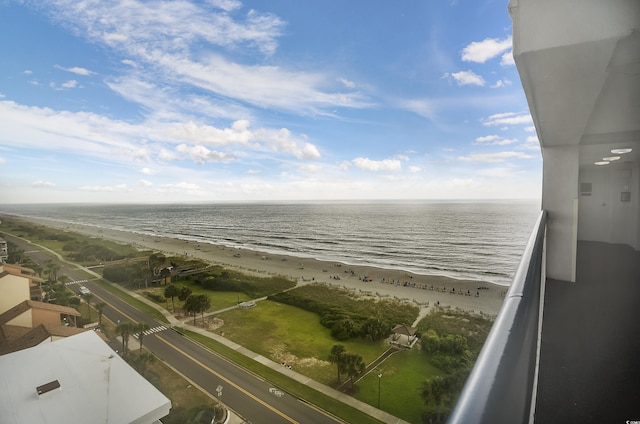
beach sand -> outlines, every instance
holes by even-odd
[[[129,232],[106,229],[80,224],[69,224],[52,220],[20,217],[21,219],[50,227],[68,230],[92,237],[107,239],[139,248],[161,252],[167,256],[180,256],[199,259],[231,269],[260,276],[281,275],[292,279],[300,284],[325,283],[351,290],[360,295],[384,298],[394,298],[413,302],[421,307],[421,317],[437,304],[462,309],[468,311],[496,316],[501,308],[508,287],[482,281],[454,279],[446,276],[414,274],[406,271],[317,260],[317,259],[257,252],[252,250],[233,248],[217,245],[165,237],[143,235]]]

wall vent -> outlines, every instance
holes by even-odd
[[[60,384],[58,380],[55,380],[50,382],[43,385],[39,386],[36,388],[38,395],[41,395],[56,389],[60,387]]]

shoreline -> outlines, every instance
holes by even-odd
[[[104,238],[116,242],[131,245],[139,249],[157,251],[169,256],[179,256],[198,259],[227,268],[263,277],[280,275],[291,279],[301,285],[313,283],[324,283],[356,292],[361,295],[382,298],[393,298],[410,301],[419,304],[424,313],[436,304],[496,316],[501,308],[504,296],[510,287],[480,280],[464,279],[441,275],[424,275],[403,270],[384,268],[371,265],[354,265],[338,261],[327,261],[314,258],[263,252],[249,249],[154,235],[148,235],[127,231],[109,229],[87,224],[69,223],[51,219],[15,216],[22,220],[53,228],[75,232],[92,238]]]

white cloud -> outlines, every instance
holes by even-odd
[[[140,170],[140,173],[151,176],[154,175],[155,175],[159,172],[156,170],[155,170],[145,167]]]
[[[70,80],[66,82],[64,82],[61,86],[61,87],[67,89],[72,88],[76,88],[78,84],[79,83],[75,80]]]
[[[239,8],[242,7],[242,3],[240,1],[236,0],[210,0],[210,1],[212,5],[228,12],[230,12]]]
[[[355,166],[361,169],[372,171],[399,171],[403,168],[400,160],[394,159],[386,159],[379,161],[371,160],[367,158],[359,157],[351,161]]]
[[[423,168],[419,166],[409,166],[409,171],[412,173],[418,173],[423,171]]]
[[[32,183],[32,187],[43,188],[52,188],[56,187],[56,184],[52,182],[39,180]]]
[[[514,57],[513,56],[513,52],[510,50],[502,55],[500,64],[504,66],[508,66],[515,65]]]
[[[483,123],[484,126],[514,125],[528,124],[532,123],[532,119],[530,113],[524,113],[506,112],[508,113],[495,114],[488,117]]]
[[[131,191],[126,184],[117,184],[119,185],[107,186],[82,186],[78,189],[82,191],[97,192],[129,192]]]
[[[485,80],[481,76],[476,74],[473,71],[469,70],[467,71],[462,71],[450,74],[445,74],[445,76],[450,75],[456,81],[458,85],[472,85],[485,86]]]
[[[140,182],[141,185],[145,187],[149,187],[153,186],[153,183],[147,180],[143,179],[141,179]]]
[[[178,155],[177,154],[166,149],[162,148],[158,154],[157,156],[160,161],[167,162],[174,161],[180,159]]]
[[[488,38],[479,42],[473,42],[468,45],[461,51],[461,60],[468,62],[483,63],[503,53],[507,50],[511,49],[512,45],[512,38],[510,36],[503,40],[492,38]]]
[[[94,74],[95,73],[85,68],[79,67],[75,67],[65,68],[59,65],[54,65],[54,67],[55,67],[62,70],[73,73],[78,75],[87,76]]]
[[[134,61],[132,60],[126,59],[121,61],[121,63],[122,63],[129,66],[133,68],[138,68],[138,64]]]
[[[261,173],[263,171],[254,169],[249,169],[247,172],[247,174],[252,175],[257,175]]]
[[[301,165],[297,168],[304,172],[311,173],[317,173],[323,170],[323,167],[320,165],[306,163],[308,164],[305,164]]]
[[[481,169],[476,173],[480,176],[499,178],[508,178],[513,177],[515,173],[515,169],[512,167],[498,167],[494,168]]]
[[[535,126],[528,126],[524,128],[525,131],[530,132],[534,132],[536,131]]]
[[[521,159],[532,159],[536,157],[521,152],[505,151],[506,152],[488,153],[476,153],[458,157],[459,160],[466,161],[488,163],[500,163],[512,158]]]
[[[502,80],[498,80],[495,84],[490,87],[493,88],[500,88],[508,86],[509,86],[513,83],[510,80],[506,79],[500,79]]]
[[[191,196],[202,197],[208,193],[195,183],[182,182],[173,183],[163,184],[157,190],[162,193],[173,193],[186,194]]]
[[[23,74],[27,75],[31,75],[34,73],[30,70],[26,70],[22,72],[24,73]]]
[[[239,120],[234,122],[230,128],[221,129],[208,125],[198,125],[191,121],[181,124],[177,124],[169,128],[167,134],[171,139],[183,141],[196,142],[203,144],[215,146],[226,146],[232,144],[238,144],[245,145],[249,143],[255,135],[248,129],[250,124],[248,120]]]
[[[327,84],[327,76],[318,73],[290,71],[274,66],[246,66],[231,62],[219,56],[213,55],[199,62],[194,62],[188,59],[175,57],[174,55],[165,55],[158,58],[156,63],[173,73],[182,81],[226,97],[238,99],[260,107],[282,109],[302,114],[328,114],[322,109],[337,107],[362,108],[371,106],[360,93],[328,92],[320,88]]]
[[[235,63],[211,52],[210,46],[254,48],[267,55],[273,54],[278,48],[277,39],[283,35],[286,23],[273,14],[249,11],[243,19],[236,20],[232,14],[211,9],[204,5],[181,2],[153,3],[131,0],[117,3],[96,2],[88,6],[79,1],[72,7],[56,3],[52,4],[56,18],[64,21],[92,41],[107,44],[133,62],[144,63],[147,70],[159,73],[179,83],[187,83],[216,94],[220,98],[235,99],[262,107],[283,109],[302,114],[329,114],[322,109],[338,107],[369,107],[370,105],[360,93],[331,90],[336,77],[313,71],[288,70],[277,66],[243,64]],[[218,2],[217,6],[227,10],[237,8],[238,2]],[[351,85],[351,81],[343,79],[343,84]]]
[[[263,53],[272,54],[277,48],[276,38],[282,34],[285,23],[275,15],[251,10],[237,22],[229,12],[239,8],[241,2],[219,0],[209,3],[223,11],[213,9],[203,4],[195,4],[182,1],[166,2],[150,2],[135,0],[108,2],[92,2],[77,0],[71,7],[65,2],[50,2],[51,14],[76,28],[94,41],[104,42],[116,48],[126,49],[135,54],[136,49],[143,48],[151,52],[159,48],[185,51],[187,43],[196,42],[228,47],[244,44],[256,48]]]
[[[539,143],[539,140],[537,136],[530,136],[528,137],[527,137],[526,141],[532,143]]]
[[[491,145],[506,145],[513,144],[519,141],[516,139],[509,139],[496,135],[485,136],[476,138],[474,144]]]
[[[351,89],[355,88],[356,86],[355,82],[349,80],[345,78],[338,78],[338,81],[341,82],[344,87]]]
[[[225,162],[232,161],[236,159],[234,155],[222,152],[211,150],[201,145],[189,146],[185,144],[181,144],[176,147],[176,150],[180,153],[185,154],[196,163],[201,164],[208,162]]]
[[[6,162],[6,160],[4,158],[0,157],[0,165],[3,164],[7,163]]]
[[[424,99],[420,99],[418,100],[404,100],[399,103],[399,107],[406,109],[415,113],[418,115],[431,120],[435,120],[436,116],[436,107],[435,102]]]

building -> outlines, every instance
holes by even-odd
[[[132,368],[118,355],[92,330],[81,334],[0,356],[0,390],[3,394],[0,398],[0,417],[5,424],[55,423],[82,424],[91,422],[100,423],[157,423],[163,417],[169,414],[172,402]]]
[[[0,264],[0,355],[49,342],[85,331],[75,327],[80,313],[75,309],[39,301],[34,299],[42,299],[42,292],[39,286],[40,279],[30,274],[31,270],[14,265],[6,264]]]
[[[509,10],[513,23],[513,53],[541,146],[543,159],[542,213],[500,313],[451,416],[451,423],[630,422],[638,413],[640,369],[638,362],[640,323],[635,313],[640,295],[640,4],[635,0],[509,0]]]
[[[13,272],[11,268],[6,266],[6,264],[0,264],[0,314],[5,312],[16,305],[26,300],[31,300],[31,280],[29,276],[18,272]]]
[[[8,258],[8,250],[7,243],[4,239],[0,238],[0,264],[6,262]]]

